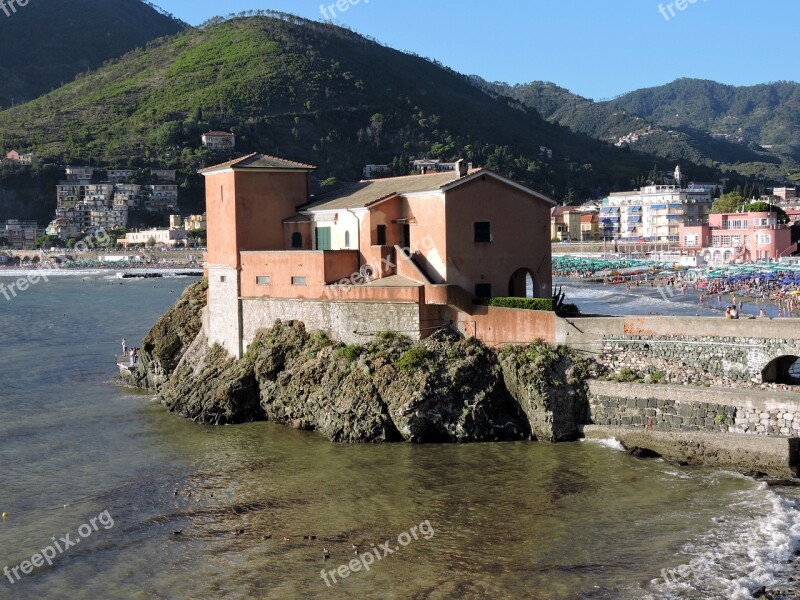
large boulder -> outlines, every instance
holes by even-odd
[[[235,360],[218,344],[209,346],[204,336],[198,336],[166,383],[161,385],[159,392],[163,402],[169,410],[189,419],[206,424],[222,425],[264,420],[258,401],[258,387],[252,367],[248,362]]]
[[[502,376],[495,353],[474,339],[464,340],[452,333],[438,333],[432,337],[406,348],[394,362],[384,363],[375,371],[375,382],[396,426],[406,441],[419,443],[434,442],[468,442],[514,440],[523,439],[529,435],[530,430],[522,414],[515,410],[502,382]]]
[[[589,375],[587,361],[576,356],[574,350],[563,346],[553,346],[543,343],[534,343],[527,346],[508,346],[500,352],[503,377],[507,390],[518,403],[526,415],[535,439],[551,442],[570,441],[578,439],[581,435],[579,427],[589,421],[589,408],[587,382]]]

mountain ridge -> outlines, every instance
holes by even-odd
[[[34,99],[70,80],[79,73],[99,68],[107,60],[116,58],[159,37],[176,33],[188,26],[149,3],[136,0],[49,0],[45,3],[31,2],[24,7],[18,6],[15,12],[0,20],[0,83],[0,106],[6,107]]]
[[[473,76],[473,82],[490,93],[509,97],[537,110],[548,120],[593,137],[671,160],[685,160],[726,169],[736,169],[748,176],[761,175],[778,178],[800,169],[800,83],[785,81],[749,86],[735,86],[707,80],[681,78],[662,86],[636,90],[609,100],[595,102],[550,82],[539,81],[513,86],[500,82],[489,82]]]

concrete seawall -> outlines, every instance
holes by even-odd
[[[629,450],[647,450],[671,460],[693,464],[704,464],[781,477],[800,477],[800,395],[788,392],[735,389],[731,390],[659,385],[627,384],[594,381],[589,384],[591,423],[583,429],[587,438],[616,438]]]

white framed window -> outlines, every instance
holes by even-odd
[[[759,234],[757,237],[757,241],[759,245],[767,245],[771,243],[771,235],[769,234]]]

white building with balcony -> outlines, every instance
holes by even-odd
[[[700,189],[686,189],[673,185],[654,185],[630,192],[613,193],[603,201],[599,214],[600,237],[607,240],[638,241],[679,242],[679,225],[701,225],[707,222],[707,217],[714,200],[711,191]]]

